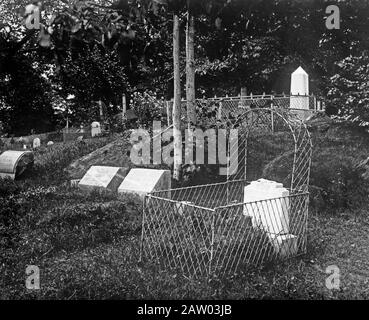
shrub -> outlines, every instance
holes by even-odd
[[[369,182],[363,174],[365,170],[359,166],[359,162],[354,152],[347,152],[347,150],[332,148],[316,150],[312,163],[311,174],[311,204],[318,210],[332,211],[339,209],[355,209],[360,207],[368,201]]]
[[[158,100],[156,96],[153,92],[142,92],[144,93],[135,92],[133,95],[132,104],[132,108],[138,118],[137,123],[141,126],[147,128],[152,128],[152,121],[157,120],[161,120],[162,111],[164,107],[164,100]]]
[[[68,143],[56,144],[50,147],[40,147],[35,153],[35,162],[32,174],[33,177],[42,178],[48,180],[59,180],[64,178],[64,170],[72,161],[89,153],[105,145],[109,142],[109,138],[101,138],[97,139],[91,139],[79,142],[79,141],[70,142]]]

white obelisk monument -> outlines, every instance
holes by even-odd
[[[290,108],[295,109],[309,109],[309,76],[301,66],[291,74],[291,87]]]

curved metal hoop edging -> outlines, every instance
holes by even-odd
[[[275,116],[283,121],[289,130],[292,136],[294,145],[293,156],[293,163],[290,174],[291,178],[290,191],[307,192],[308,190],[310,172],[312,148],[312,143],[310,134],[305,123],[299,119],[292,113],[288,110],[277,108],[253,108],[255,109],[250,109],[239,115],[237,117],[233,122],[229,129],[235,129],[241,126],[247,129],[244,135],[245,139],[245,149],[247,149],[247,143],[249,136],[253,129],[256,129],[256,126],[262,124],[271,131],[273,131],[273,125]],[[228,150],[230,159],[234,155],[231,146],[230,141],[228,141]],[[246,155],[243,170],[244,177],[246,180],[247,160],[247,155]],[[227,174],[227,181],[234,180],[231,179],[229,174]],[[240,152],[238,150],[234,152]],[[239,176],[235,178],[240,178]]]

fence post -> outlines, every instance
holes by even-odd
[[[271,123],[272,133],[274,133],[274,115],[273,111],[274,107],[273,102],[273,96],[271,96]]]
[[[122,113],[123,121],[126,117],[127,107],[126,100],[126,96],[124,93],[122,96]]]
[[[103,101],[99,100],[99,109],[100,119],[103,120],[103,115],[104,117],[103,112],[103,107],[102,102]]]
[[[217,209],[215,209],[213,213],[212,211],[212,217],[211,234],[211,240],[210,255],[209,268],[208,272],[210,277],[212,271],[212,267],[214,256],[214,249],[215,231],[215,218],[217,213]]]
[[[221,100],[219,103],[218,114],[217,116],[218,120],[221,120],[222,116],[223,103]]]
[[[141,238],[140,249],[139,262],[142,262],[143,260],[143,249],[144,244],[145,224],[145,213],[146,199],[146,195],[143,200],[142,217],[142,229]]]
[[[170,101],[166,101],[166,105],[167,119],[167,123],[168,127],[171,126],[171,119],[172,107],[171,109],[172,100]]]
[[[241,87],[241,93],[240,91],[241,101],[241,105],[242,107],[245,106],[245,102],[244,97],[248,96],[247,95],[247,88],[245,87]]]

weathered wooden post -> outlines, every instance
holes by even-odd
[[[221,99],[219,102],[219,106],[217,115],[217,119],[220,120],[222,119],[222,112],[223,106],[223,102]]]
[[[241,87],[241,93],[240,91],[241,101],[241,105],[242,107],[245,106],[245,98],[247,95],[247,88],[245,87]]]
[[[271,123],[272,133],[274,133],[274,115],[273,111],[274,107],[273,102],[273,96],[271,96]]]
[[[127,107],[126,100],[126,96],[124,93],[122,96],[122,117],[124,121],[126,118]]]
[[[171,117],[172,109],[173,99],[169,101],[166,101],[166,105],[167,119],[167,123],[168,127],[170,127],[172,123],[171,121]]]

